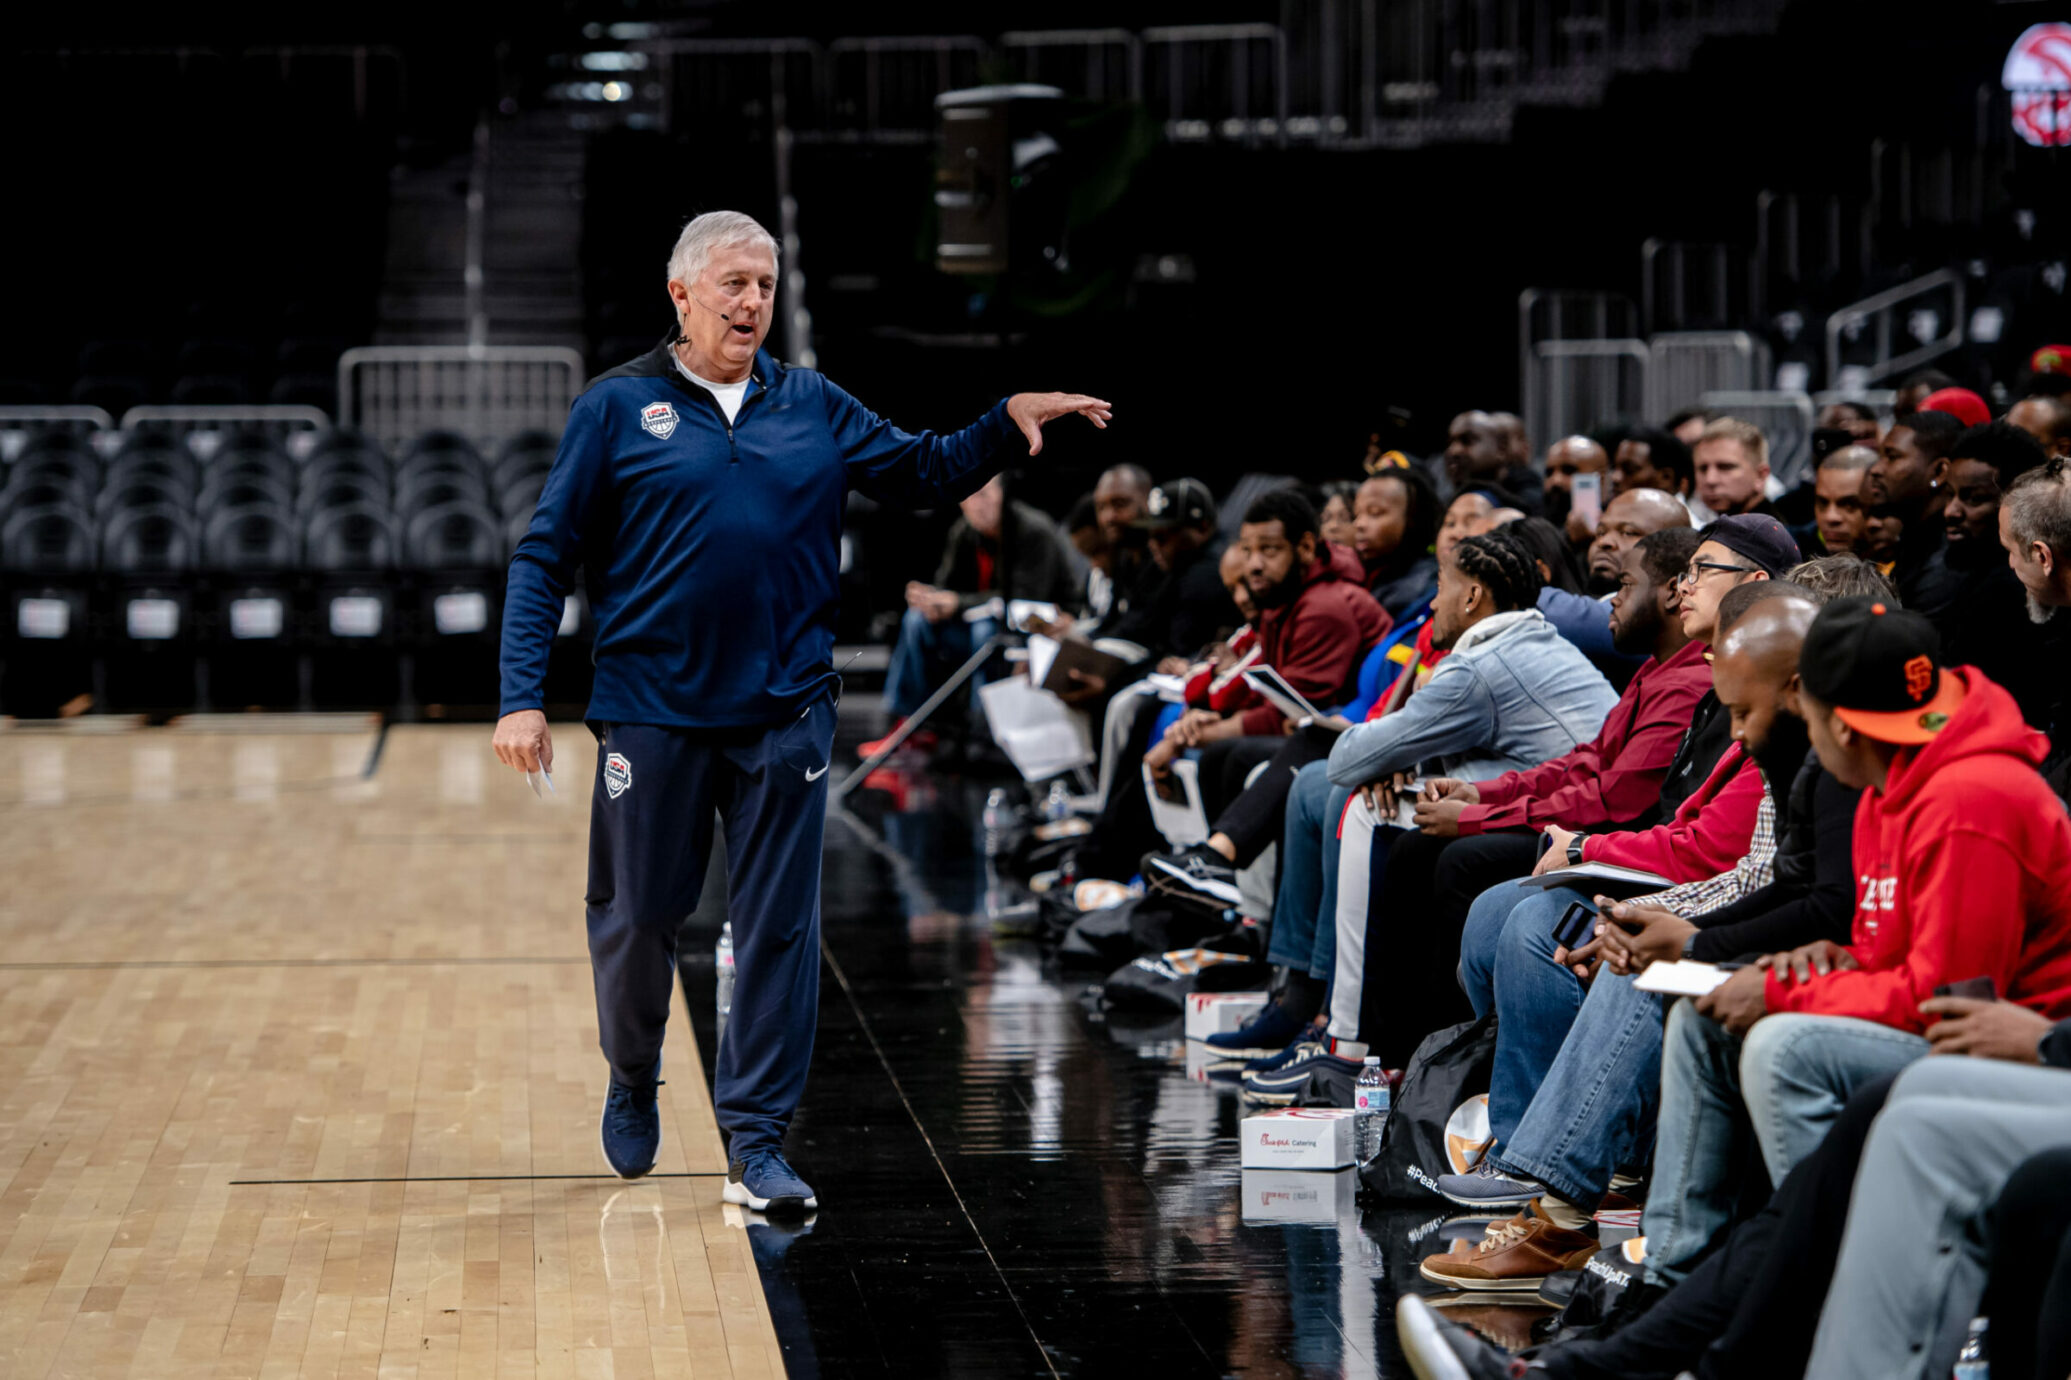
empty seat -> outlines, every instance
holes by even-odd
[[[294,491],[285,480],[261,472],[240,471],[225,475],[211,474],[195,501],[195,510],[205,523],[212,513],[229,509],[256,507],[269,507],[286,519],[294,510]]]
[[[172,509],[188,515],[193,511],[195,495],[193,490],[161,476],[147,475],[105,484],[96,498],[92,509],[104,522],[115,514],[158,508]]]
[[[386,510],[373,504],[360,503],[321,508],[305,515],[302,538],[305,564],[313,569],[335,571],[391,570],[397,563],[398,545],[393,524]]]
[[[396,512],[407,519],[410,515],[454,503],[471,504],[485,508],[491,506],[491,496],[486,483],[480,477],[443,469],[431,472],[399,476],[394,491],[393,507]]]
[[[221,450],[208,464],[203,475],[203,488],[237,479],[258,479],[277,484],[290,491],[296,487],[297,471],[292,461],[278,451],[271,449],[238,448]]]
[[[157,481],[183,491],[190,500],[200,485],[200,468],[183,448],[167,442],[126,449],[111,462],[102,481],[102,487],[115,487],[139,480]]]
[[[66,492],[82,504],[89,503],[100,485],[99,465],[91,455],[79,451],[48,450],[28,453],[5,472],[4,490],[10,494],[26,490],[34,486],[53,486]],[[18,506],[19,501],[10,500],[7,506]]]
[[[450,501],[407,518],[406,556],[410,567],[420,570],[484,570],[500,567],[504,560],[505,543],[497,519],[484,505]]]
[[[426,457],[440,457],[461,465],[477,473],[486,474],[487,465],[474,443],[461,434],[448,430],[435,430],[420,434],[404,447],[398,459],[399,471]]]
[[[286,508],[260,504],[224,508],[205,516],[202,545],[204,566],[212,570],[247,572],[290,570],[296,563],[297,545],[295,529]]]
[[[385,513],[391,512],[389,491],[383,479],[356,471],[341,470],[311,479],[306,477],[295,493],[294,512],[304,521],[320,510],[364,505]]]
[[[82,574],[94,570],[96,550],[90,519],[83,509],[68,506],[46,505],[12,511],[0,527],[0,562],[10,571],[50,574]]]
[[[192,519],[182,508],[167,504],[117,509],[107,514],[102,523],[100,544],[102,568],[119,573],[161,574],[191,571],[198,563],[198,538]]]

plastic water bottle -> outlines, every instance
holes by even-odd
[[[1044,807],[1044,816],[1047,822],[1058,822],[1071,816],[1070,792],[1065,782],[1061,778],[1052,782],[1046,797]]]
[[[1354,1130],[1356,1163],[1362,1168],[1369,1164],[1379,1153],[1384,1126],[1390,1109],[1390,1088],[1378,1056],[1367,1056],[1356,1082],[1354,1097],[1355,1123]]]
[[[1953,1380],[1989,1380],[1990,1371],[1988,1349],[1988,1318],[1976,1317],[1970,1321],[1967,1337],[1953,1368]]]
[[[720,937],[715,950],[715,967],[717,979],[716,1000],[716,1012],[721,1017],[727,1016],[730,1011],[736,976],[736,966],[730,920],[723,923]]]
[[[1010,816],[1005,789],[995,788],[987,796],[983,810],[984,856],[989,861],[997,857],[1003,849],[1006,831],[1010,822]]]

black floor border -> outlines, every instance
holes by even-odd
[[[722,1179],[728,1176],[722,1171],[703,1172],[660,1172],[647,1174],[635,1180],[623,1180],[612,1174],[506,1174],[321,1178],[290,1178],[228,1181],[229,1186],[304,1186],[396,1183],[575,1181],[640,1182],[659,1179]]]

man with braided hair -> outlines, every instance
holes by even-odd
[[[1442,561],[1432,615],[1433,645],[1448,652],[1426,682],[1389,713],[1347,730],[1334,744],[1325,770],[1336,790],[1324,815],[1339,853],[1338,885],[1333,910],[1336,946],[1327,1031],[1313,1031],[1245,1078],[1246,1092],[1258,1101],[1290,1101],[1317,1071],[1346,1083],[1370,1048],[1392,1064],[1404,1061],[1418,1040],[1462,1001],[1450,974],[1457,959],[1460,916],[1438,915],[1432,901],[1433,861],[1445,842],[1398,826],[1398,807],[1413,800],[1405,786],[1419,768],[1455,779],[1479,782],[1568,753],[1595,736],[1618,697],[1598,670],[1534,608],[1542,580],[1531,556],[1514,538],[1500,530],[1461,541]],[[1391,982],[1383,1018],[1363,1012],[1369,911],[1416,918],[1389,930],[1388,969],[1408,971],[1407,981]]]

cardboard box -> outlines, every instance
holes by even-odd
[[[1356,1168],[1322,1172],[1272,1169],[1246,1169],[1241,1172],[1242,1218],[1246,1224],[1287,1223],[1334,1224],[1356,1213],[1355,1200],[1359,1185]]]
[[[1334,1170],[1354,1164],[1355,1112],[1346,1108],[1281,1108],[1244,1118],[1240,1128],[1241,1166],[1246,1169]]]
[[[1269,999],[1269,994],[1262,991],[1195,993],[1186,996],[1185,1015],[1185,1037],[1191,1041],[1204,1040],[1210,1036],[1236,1030],[1263,1009]]]

